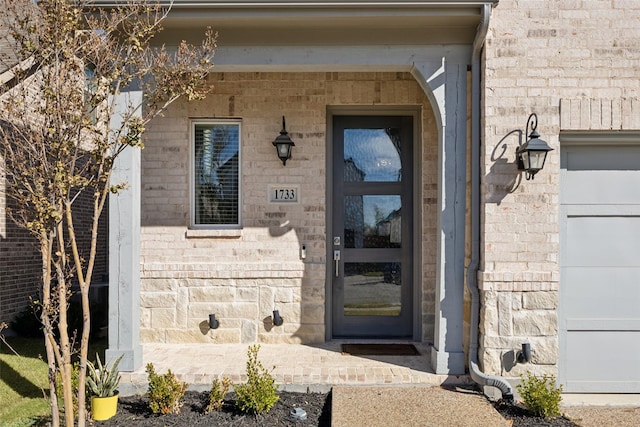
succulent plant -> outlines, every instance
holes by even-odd
[[[91,393],[98,397],[109,397],[115,395],[117,387],[120,381],[120,375],[118,369],[118,365],[124,355],[117,358],[109,368],[108,364],[102,364],[98,354],[96,354],[96,364],[89,361],[88,366],[87,384]]]

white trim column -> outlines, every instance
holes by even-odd
[[[106,352],[106,359],[109,363],[124,354],[119,366],[120,371],[134,371],[142,366],[142,350],[140,344],[140,220],[141,192],[141,149],[128,147],[116,158],[111,179],[112,185],[126,183],[127,187],[116,194],[111,194],[109,202],[109,347]],[[142,105],[143,97],[141,91],[131,91],[119,95],[117,111],[112,118],[112,128],[120,127],[121,115],[132,105]]]
[[[442,67],[434,74],[425,74],[425,82],[431,89],[433,96],[434,113],[439,120],[438,179],[438,219],[436,289],[436,304],[434,328],[434,342],[431,355],[433,368],[437,374],[464,374],[466,358],[463,349],[464,264],[465,244],[466,177],[467,71],[466,62],[447,61],[443,58]],[[420,66],[416,65],[417,71],[421,71]],[[414,76],[420,80],[414,70]]]

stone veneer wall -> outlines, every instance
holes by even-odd
[[[421,230],[423,267],[422,304],[424,340],[430,342],[433,336],[436,243],[437,157],[437,130],[434,116],[425,94],[410,74],[402,73],[220,73],[210,77],[216,89],[205,101],[177,104],[149,127],[142,156],[141,342],[320,342],[325,340],[326,142],[326,106],[348,105],[361,106],[409,105],[422,107],[423,146],[422,197],[423,206]],[[189,231],[189,118],[240,118],[242,122],[242,231]],[[267,184],[300,184],[300,203],[287,206],[267,203]],[[286,115],[287,129],[295,144],[292,157],[283,168],[270,142],[280,133],[282,115]],[[278,308],[284,319],[283,327],[272,327],[270,318],[273,308]],[[206,322],[209,313],[215,313],[220,321],[220,328],[209,332]],[[307,256],[304,261],[300,259],[300,244],[306,244]]]
[[[486,372],[516,376],[524,370],[557,373],[558,345],[559,233],[558,219],[559,187],[559,132],[563,130],[615,130],[640,128],[639,110],[640,80],[640,2],[633,0],[501,0],[494,9],[486,42],[483,96],[484,131],[483,216],[483,265],[479,279],[482,297],[481,340],[481,361]],[[539,119],[538,133],[556,150],[550,153],[545,168],[531,181],[521,180],[514,161],[519,136],[512,131],[520,129],[524,132],[528,114],[536,112]],[[514,352],[524,340],[532,343],[533,364],[513,366]]]

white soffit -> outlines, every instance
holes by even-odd
[[[482,6],[486,4],[496,5],[497,1],[299,1],[242,0],[226,1],[174,0],[171,12],[163,25],[166,30],[157,37],[157,42],[171,44],[178,38],[198,43],[207,25],[219,32],[219,45],[349,45],[472,44],[480,21]],[[97,5],[110,6],[114,2],[96,0]]]

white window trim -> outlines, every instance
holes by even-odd
[[[190,206],[189,211],[189,229],[187,233],[187,237],[210,237],[208,234],[201,236],[202,233],[194,233],[189,230],[242,230],[242,124],[240,119],[193,119],[190,121],[189,144],[189,202]],[[195,126],[202,125],[238,125],[238,175],[238,224],[195,224],[195,172],[196,168],[195,155]],[[219,233],[214,233],[215,236],[219,236]]]

